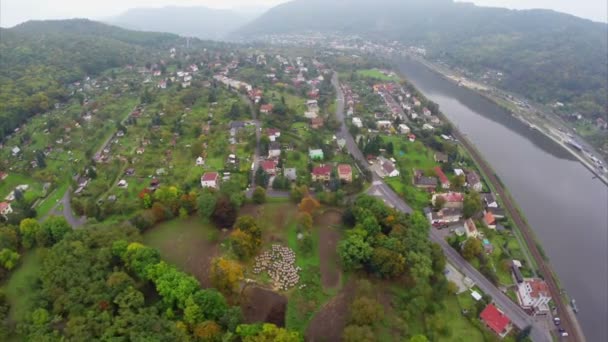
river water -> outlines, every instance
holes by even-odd
[[[531,129],[488,100],[469,90],[460,87],[428,69],[418,62],[406,59],[399,62],[400,71],[428,98],[439,104],[441,110],[477,147],[509,190],[527,218],[567,293],[576,300],[579,311],[578,317],[588,341],[608,341],[608,187],[593,177],[592,173],[554,142],[540,133]]]

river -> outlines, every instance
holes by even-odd
[[[439,104],[441,110],[474,144],[492,166],[522,210],[535,233],[567,293],[576,300],[580,311],[578,317],[588,341],[608,341],[608,187],[593,177],[592,173],[560,146],[537,131],[531,129],[488,100],[470,90],[461,87],[445,79],[416,61],[406,59],[399,62],[399,69],[426,97]]]

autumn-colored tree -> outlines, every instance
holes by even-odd
[[[316,200],[310,196],[305,196],[301,201],[298,207],[300,212],[307,213],[311,215],[320,207],[320,203]]]
[[[256,254],[259,249],[261,245],[261,240],[252,236],[252,235],[243,231],[238,228],[231,233],[230,238],[230,243],[232,250],[239,259],[245,260]]]
[[[239,283],[243,278],[244,274],[242,266],[236,261],[220,257],[213,260],[211,270],[211,279],[214,287],[226,295],[231,295],[236,291]]]
[[[373,342],[377,340],[373,331],[370,326],[349,325],[343,330],[342,337],[342,342]]]
[[[198,324],[194,327],[193,332],[194,336],[199,340],[207,342],[216,341],[220,339],[221,332],[221,328],[218,324],[213,321],[205,321]]]
[[[218,199],[211,217],[218,227],[219,228],[228,228],[233,226],[237,217],[237,209],[227,196],[223,196]]]
[[[258,226],[256,221],[251,215],[245,215],[238,218],[234,225],[233,229],[238,229],[253,236],[254,238],[261,239],[262,235],[261,229]]]
[[[264,188],[260,187],[256,187],[256,188],[253,193],[252,198],[253,202],[256,204],[262,204],[266,202],[266,191]]]
[[[153,204],[151,209],[152,211],[155,222],[161,222],[166,220],[170,218],[170,214],[167,208],[162,204],[158,202],[157,202]]]

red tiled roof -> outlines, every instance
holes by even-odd
[[[323,166],[318,166],[313,168],[312,174],[316,176],[326,176],[330,175],[332,168],[331,166],[327,165],[321,165]]]
[[[0,202],[0,212],[3,211],[8,208],[10,204],[6,202]]]
[[[490,211],[486,211],[484,218],[484,220],[487,225],[494,225],[496,222],[496,220],[494,216]]]
[[[489,304],[482,312],[479,317],[494,331],[498,334],[502,334],[509,324],[510,320],[506,315],[498,310],[493,304]]]
[[[464,200],[464,196],[462,193],[454,192],[450,192],[446,194],[441,194],[441,198],[442,196],[446,201],[447,202],[463,202]]]
[[[266,160],[261,163],[261,166],[264,171],[274,171],[276,167],[276,162],[271,160]]]
[[[263,111],[272,111],[273,109],[273,105],[271,104],[263,104],[265,105],[261,105],[260,110]]]
[[[210,173],[206,173],[201,177],[202,181],[214,181],[218,179],[218,177],[219,177],[217,172],[208,172]]]
[[[341,164],[339,165],[338,166],[338,173],[342,175],[347,175],[352,173],[352,169],[350,165],[346,164]]]
[[[449,180],[440,167],[436,166],[434,169],[436,174],[443,185],[444,184],[448,184],[449,182]]]
[[[539,279],[529,280],[528,283],[533,291],[530,292],[530,296],[534,298],[539,298],[541,294],[546,297],[550,297],[549,289],[547,283]]]
[[[267,130],[267,134],[270,136],[275,135],[281,132],[277,129],[273,128],[268,128]]]
[[[322,119],[321,117],[311,118],[311,123],[314,125],[320,125],[324,123],[323,117]]]

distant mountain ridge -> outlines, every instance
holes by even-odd
[[[479,7],[469,3],[454,2],[450,0],[296,0],[276,6],[255,20],[236,31],[233,35],[252,39],[267,34],[305,32],[303,31],[339,32],[383,39],[398,40],[408,44],[426,47],[430,58],[438,58],[450,64],[475,72],[489,69],[501,71],[505,76],[497,86],[523,95],[544,103],[559,101],[574,104],[571,109],[592,117],[605,116],[608,105],[608,66],[605,59],[608,54],[608,25],[548,10],[511,10],[499,8]]]
[[[125,28],[144,31],[167,32],[185,36],[190,36],[205,39],[222,39],[229,33],[246,24],[259,15],[261,11],[257,10],[245,10],[241,11],[214,9],[200,6],[194,7],[182,7],[171,6],[159,8],[135,8],[129,10],[117,17],[106,20],[111,24]]]

